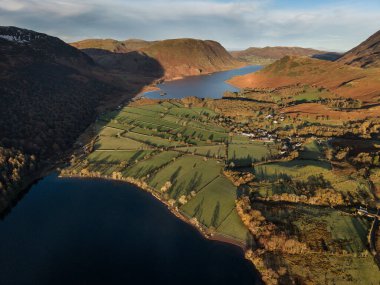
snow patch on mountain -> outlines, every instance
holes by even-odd
[[[30,41],[31,40],[22,39],[21,37],[9,35],[0,35],[0,38],[10,41],[20,43],[25,43]]]
[[[12,27],[5,27],[1,29],[0,30],[0,39],[2,39],[13,42],[22,44],[29,43],[37,39],[42,38],[43,38],[44,35],[36,33],[30,33],[30,31],[26,30],[16,29]]]

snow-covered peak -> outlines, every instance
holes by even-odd
[[[3,27],[5,28],[0,28],[0,39],[5,39],[5,40],[21,44],[24,44],[29,43],[37,39],[41,38],[46,37],[45,35],[37,33],[27,30],[19,29],[12,27]]]

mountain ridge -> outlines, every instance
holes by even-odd
[[[338,61],[342,63],[354,66],[365,68],[375,67],[378,68],[380,67],[380,30],[379,30],[364,41],[360,44],[349,51],[342,56]]]
[[[337,58],[339,54],[332,53],[311,48],[280,46],[268,46],[264,47],[250,47],[244,50],[238,51],[231,51],[232,56],[240,60],[252,63],[259,64],[267,65],[285,56],[304,56],[317,57],[322,59],[333,60]],[[328,53],[328,56],[325,55]]]
[[[111,51],[115,55],[109,54],[107,61],[103,55],[102,62],[110,62],[115,60],[110,57],[117,57],[117,53],[127,54],[131,52],[137,52],[142,53],[153,59],[158,61],[164,69],[165,72],[164,79],[169,80],[187,76],[205,74],[244,66],[244,64],[231,56],[220,43],[210,40],[203,40],[188,38],[181,38],[177,39],[170,39],[150,42],[139,40],[128,40],[124,41],[108,40],[91,40],[91,39],[73,43],[70,44],[86,51],[91,50],[88,54],[96,61],[99,59],[93,53],[94,49]]]

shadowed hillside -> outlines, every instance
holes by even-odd
[[[339,62],[354,66],[366,68],[373,67],[380,67],[380,31],[379,31],[370,37],[365,41],[356,47],[344,54],[342,58],[339,59]]]
[[[133,77],[127,78],[124,74],[107,72],[87,55],[57,38],[32,31],[13,27],[0,27],[0,96],[1,100],[0,109],[0,190],[0,211],[7,207],[12,199],[45,168],[53,164],[66,151],[71,148],[76,139],[97,116],[98,108],[102,109],[120,104],[120,100],[126,100],[141,90],[143,86],[152,82],[155,77],[145,77],[136,81]],[[162,71],[156,61],[156,74],[158,78],[162,76]],[[134,69],[139,70],[136,63]]]
[[[142,56],[147,56],[156,60],[165,69],[165,79],[173,79],[184,76],[205,74],[213,72],[231,69],[243,66],[244,64],[235,59],[218,43],[214,41],[205,41],[193,39],[174,39],[152,42],[148,42],[136,40],[119,41],[111,40],[87,40],[70,44],[83,50],[92,57],[95,61],[112,69],[125,69],[122,64],[128,63],[130,58],[137,55],[136,51]],[[113,52],[113,54],[105,54],[94,53],[92,49],[101,49]],[[134,55],[122,56],[116,54],[118,53],[127,54],[132,51],[135,51]]]

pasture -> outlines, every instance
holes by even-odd
[[[217,229],[222,223],[231,213],[235,209],[236,189],[231,182],[224,177],[219,177],[199,191],[199,193],[187,203],[181,207],[182,211],[189,215],[197,218],[200,222],[208,227],[212,226]]]
[[[233,162],[235,166],[248,166],[255,162],[265,161],[277,155],[278,151],[276,144],[269,142],[256,141],[252,141],[248,143],[230,143],[228,147],[228,161],[229,163]]]

